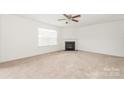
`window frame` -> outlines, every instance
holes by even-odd
[[[38,28],[38,45],[39,47],[44,47],[44,46],[56,46],[58,44],[58,33],[57,33],[57,30],[54,29],[47,29],[47,28]],[[49,39],[50,40],[51,37],[51,40],[53,39],[56,39],[56,40],[52,41],[51,42],[55,42],[52,44],[52,43],[50,43],[50,41],[48,42],[47,43],[45,42],[45,43],[43,43],[41,42],[41,38],[46,38],[46,40],[44,39],[44,41],[48,41],[47,39]],[[49,36],[49,37],[45,37],[41,35],[42,32],[39,31],[44,31],[45,32],[46,31],[47,33],[44,33],[44,35]],[[54,34],[55,33],[55,36],[48,35],[51,33],[51,34]],[[46,44],[45,43],[46,43]]]

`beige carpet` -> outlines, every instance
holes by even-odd
[[[79,51],[60,51],[62,52],[58,52],[46,54],[28,58],[18,60],[0,64],[0,78],[9,78],[13,79],[17,78],[28,79],[32,79],[32,78],[36,79],[40,78],[41,79],[48,79],[46,78],[53,79],[58,79],[62,78],[64,79],[68,78],[69,79],[74,78],[72,79],[84,78],[86,79],[91,78],[95,79],[96,78],[115,78],[119,79],[120,78],[124,78],[124,58],[105,55],[94,53]]]

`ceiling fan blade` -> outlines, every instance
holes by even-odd
[[[71,18],[76,18],[82,16],[80,15],[76,15]]]
[[[67,20],[65,19],[58,19],[58,21]]]
[[[72,19],[72,21],[76,22],[80,22],[78,20]]]
[[[65,17],[69,19],[69,16],[67,14],[63,14]]]

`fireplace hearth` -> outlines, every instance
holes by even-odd
[[[68,51],[75,51],[75,41],[66,41],[65,44],[65,50]]]

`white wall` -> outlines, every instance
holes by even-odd
[[[73,28],[63,28],[65,29],[61,29],[61,39],[62,37],[61,42],[61,49],[64,50],[65,48],[65,41],[76,41],[76,51],[78,48],[78,41],[77,37],[78,33],[77,32],[77,28],[75,29],[76,28],[71,29]]]
[[[76,29],[72,28],[64,29],[62,30],[63,36],[61,37],[64,37],[63,40],[66,38],[74,38],[78,40],[78,50],[82,50],[94,52],[99,53],[107,54],[111,55],[120,56],[124,57],[124,21],[117,21],[115,22],[107,23],[91,25],[85,27],[81,27]]]
[[[117,22],[107,23],[94,25],[85,27],[84,28],[80,28],[78,36],[79,42],[79,49],[82,50],[90,51],[106,54],[118,56],[120,56],[124,57],[124,21],[119,21]]]
[[[2,36],[1,25],[1,15],[0,18],[0,61],[1,59],[1,50],[2,46],[1,48]]]
[[[59,29],[56,27],[51,26],[46,24],[40,23],[36,21],[29,19],[24,18],[16,15],[0,15],[1,19],[0,32],[1,35],[0,40],[1,47],[0,52],[0,62],[12,60],[20,58],[27,57],[40,54],[49,52],[56,51],[60,49],[59,45],[59,41],[58,41],[58,45],[54,46],[40,47],[38,47],[38,29],[39,27],[55,29],[58,31],[58,38],[59,36]],[[57,39],[59,40],[61,39]]]

